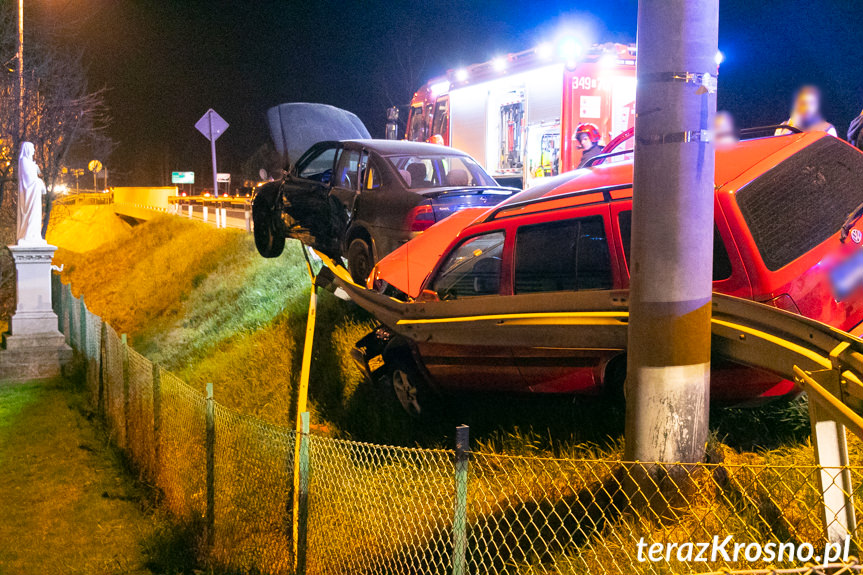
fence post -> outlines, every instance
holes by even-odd
[[[467,497],[469,458],[469,428],[466,424],[456,427],[455,476],[455,498],[452,541],[453,545],[453,575],[466,575],[467,525]]]
[[[86,328],[87,324],[87,310],[84,299],[84,295],[82,292],[80,299],[79,328],[80,332],[79,351],[83,351],[85,358],[87,357],[87,332]]]
[[[98,387],[98,406],[97,410],[100,417],[104,419],[105,413],[105,404],[108,402],[105,383],[105,372],[109,367],[106,342],[107,338],[107,326],[106,322],[102,321],[100,335],[100,365]]]
[[[214,412],[213,383],[207,383],[206,390],[206,436],[205,440],[206,460],[206,540],[208,550],[212,548],[214,540],[215,507],[214,486],[215,427]]]
[[[129,431],[130,403],[129,360],[127,334],[121,334],[122,371],[123,383],[123,410],[124,420],[123,448],[128,448],[129,442]]]
[[[298,463],[300,476],[297,503],[297,538],[296,575],[305,575],[306,567],[308,512],[308,495],[310,466],[309,455],[309,413],[304,411],[301,415],[301,435],[299,457]]]
[[[64,333],[66,337],[66,343],[71,347],[72,342],[71,325],[71,303],[73,298],[71,290],[71,284],[65,284],[64,295],[64,312],[63,316],[64,326]]]
[[[153,460],[152,479],[157,483],[160,467],[160,446],[161,424],[161,369],[155,362],[152,366],[152,394],[153,416]]]

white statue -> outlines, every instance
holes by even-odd
[[[41,178],[39,169],[34,160],[35,146],[30,142],[23,142],[19,158],[18,169],[19,192],[18,197],[17,235],[19,245],[44,245],[48,243],[41,237],[42,219],[42,197],[46,192],[46,186]]]

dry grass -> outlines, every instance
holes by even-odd
[[[128,232],[108,207],[85,207],[86,213],[69,212],[69,222],[53,224],[55,229],[77,229],[86,220],[106,222],[102,228],[114,234],[97,247],[87,250],[92,241],[84,234],[60,233],[56,237],[64,239],[56,259],[65,265],[63,281],[72,283],[74,294],[84,294],[88,308],[121,332],[129,333],[134,348],[202,390],[207,382],[214,383],[216,397],[224,405],[278,424],[288,424],[296,391],[308,303],[309,281],[299,244],[289,241],[283,256],[272,261],[259,257],[249,234],[234,230],[219,230],[202,223],[166,216],[138,225]],[[356,407],[355,395],[361,376],[346,353],[367,330],[371,321],[354,307],[324,293],[319,297],[318,334],[334,332],[336,337],[317,337],[311,391],[313,419],[320,428],[348,432]],[[353,427],[362,434],[362,424]]]
[[[46,237],[47,241],[54,245],[77,252],[85,252],[99,247],[108,242],[128,238],[131,228],[130,224],[114,215],[107,206],[81,206],[76,208],[59,204],[54,207],[55,212]]]

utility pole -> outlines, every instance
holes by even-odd
[[[711,319],[714,186],[714,146],[712,142],[712,126],[716,108],[716,57],[718,46],[718,0],[639,0],[637,40],[638,51],[635,135],[630,314],[626,392],[627,401],[625,456],[629,461],[656,462],[690,462],[703,460],[708,426]]]
[[[18,129],[19,147],[26,137],[25,131],[26,127],[24,109],[24,95],[25,91],[24,84],[24,63],[23,54],[24,32],[23,22],[24,14],[24,0],[18,0],[18,25],[17,48],[18,95]]]

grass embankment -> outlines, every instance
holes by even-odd
[[[120,332],[128,333],[133,347],[202,390],[207,382],[213,382],[218,402],[278,424],[289,424],[299,372],[310,286],[303,257],[297,242],[289,242],[282,257],[268,261],[257,254],[251,236],[238,230],[219,230],[204,224],[166,215],[135,227],[131,235],[117,225],[102,226],[117,233],[94,249],[80,250],[92,231],[83,218],[55,224],[53,229],[64,231],[48,238],[61,246],[55,259],[64,265],[63,280],[72,284],[75,295],[84,294],[88,307]],[[372,320],[355,307],[324,292],[319,299],[318,326],[311,384],[312,421],[337,433],[368,435],[375,433],[374,418],[381,427],[402,426],[399,413],[393,420],[379,413],[360,414],[364,409],[377,410],[380,400],[359,401],[361,375],[346,352],[368,330]],[[110,214],[109,207],[95,209]]]
[[[13,386],[0,384],[0,543],[0,572],[19,575],[53,573],[149,573],[141,542],[151,537],[154,527],[153,518],[142,512],[139,494],[94,426],[88,422],[75,403],[80,398],[52,383],[34,382]]]

